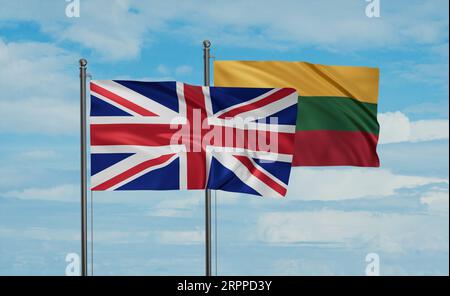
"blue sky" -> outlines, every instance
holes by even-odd
[[[88,70],[95,79],[173,79],[196,84],[202,84],[202,39],[212,40],[212,53],[217,59],[256,60],[287,60],[339,65],[362,65],[379,67],[381,73],[379,105],[381,169],[345,168],[294,168],[287,198],[283,200],[261,199],[250,196],[217,192],[217,274],[364,275],[366,254],[375,252],[379,255],[381,275],[449,274],[449,160],[448,1],[381,0],[381,18],[369,18],[365,16],[366,0],[330,1],[145,1],[106,1],[80,0],[80,18],[67,18],[65,0],[17,1],[0,0],[0,180],[0,274],[45,274],[64,275],[66,253],[79,252],[79,205],[78,58],[88,58]],[[94,274],[203,274],[203,192],[142,192],[94,193]]]

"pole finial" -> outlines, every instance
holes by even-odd
[[[211,44],[212,43],[208,40],[204,40],[203,43],[203,47],[206,48],[210,48]]]
[[[80,67],[85,67],[87,64],[88,63],[86,59],[82,58],[79,60]]]

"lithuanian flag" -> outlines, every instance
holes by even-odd
[[[303,62],[257,61],[214,61],[214,86],[253,87],[291,87],[297,89],[299,95],[295,147],[295,152],[293,162],[293,166],[352,166],[379,167],[379,160],[376,150],[379,132],[379,125],[377,121],[378,88],[379,72],[378,68],[343,66],[330,66],[314,64]]]

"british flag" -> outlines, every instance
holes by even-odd
[[[116,80],[104,80],[90,82],[91,103],[90,120],[91,190],[147,190],[212,189],[266,196],[285,196],[287,189],[293,155],[298,96],[293,88],[240,88],[196,86],[174,81],[164,82],[151,82]]]

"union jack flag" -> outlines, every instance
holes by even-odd
[[[90,82],[91,103],[90,117],[91,189],[96,191],[105,190],[147,190],[212,189],[266,196],[282,197],[286,195],[294,149],[294,138],[297,110],[297,94],[293,88],[247,88],[195,86],[179,82],[152,82],[112,80]]]

